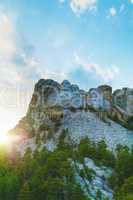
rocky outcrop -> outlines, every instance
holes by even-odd
[[[122,88],[124,89],[114,91],[113,96],[113,116],[112,114],[113,119],[115,119],[123,125],[127,127],[128,128],[133,130],[133,89],[127,88]]]
[[[104,98],[101,88],[96,89],[92,89],[88,92],[78,89],[80,88],[76,85],[72,85],[69,81],[65,80],[60,84],[53,80],[47,79],[48,80],[41,79],[35,86],[34,92],[30,103],[26,118],[27,118],[27,122],[30,124],[30,128],[36,135],[40,129],[40,127],[45,126],[50,129],[53,127],[53,130],[57,129],[60,124],[60,121],[63,116],[67,110],[70,110],[74,112],[78,110],[86,110],[90,108],[90,107],[94,109],[96,111],[105,112],[105,111],[110,109],[110,104],[108,100]]]
[[[20,136],[16,138],[15,143],[12,139],[13,152],[15,147],[22,157],[28,147],[33,151],[31,152],[42,150],[40,149],[46,148],[51,151],[55,149],[59,141],[59,137],[63,130],[68,130],[66,139],[72,143],[73,145],[79,143],[84,138],[89,138],[92,142],[96,143],[104,139],[110,150],[115,150],[118,144],[123,145],[127,145],[130,149],[133,143],[133,89],[124,88],[113,92],[111,87],[107,85],[102,85],[97,88],[93,88],[88,91],[80,90],[78,86],[72,84],[66,80],[60,84],[54,80],[48,79],[41,79],[35,86],[34,92],[26,115],[11,132]],[[90,197],[92,199],[96,199],[97,191],[101,191],[102,198],[107,197],[111,200],[113,199],[113,191],[108,187],[107,180],[112,172],[110,169],[96,166],[92,159],[86,158],[83,163],[75,163],[81,170],[84,169],[84,165],[88,167],[88,169],[93,169],[94,172],[91,180],[86,180],[89,187]],[[83,186],[85,193],[85,183],[79,174],[76,174],[77,182]],[[132,129],[132,130],[127,130],[127,128]]]
[[[46,135],[53,134],[57,131],[60,126],[61,120],[65,114],[69,111],[73,112],[84,111],[90,111],[96,113],[97,117],[98,117],[103,121],[109,123],[109,118],[115,121],[125,127],[133,130],[133,89],[125,88],[112,92],[112,88],[110,86],[106,85],[99,86],[98,88],[93,88],[88,91],[80,90],[78,86],[70,83],[69,81],[65,80],[60,84],[54,80],[48,79],[41,79],[35,86],[34,92],[30,103],[28,111],[25,118],[20,121],[19,125],[15,128],[16,132],[21,132],[31,136],[40,133]]]
[[[88,91],[80,90],[78,86],[71,84],[68,80],[64,80],[61,84],[53,80],[49,79],[40,79],[35,86],[34,94],[33,94],[32,98],[27,115],[27,118],[32,121],[34,132],[37,132],[40,123],[48,122],[46,123],[51,125],[54,121],[54,125],[56,126],[66,110],[70,110],[75,111],[80,109],[85,110],[89,109],[97,112],[99,116],[105,120],[109,117],[119,123],[128,128],[133,129],[133,89],[126,88],[120,89],[122,90],[117,90],[112,93],[112,87],[106,85],[102,85],[97,88],[93,88]]]
[[[41,147],[46,146],[51,149],[56,145],[56,139],[58,142],[58,138],[63,129],[67,129],[69,133],[69,137],[74,141],[78,143],[82,138],[87,137],[92,141],[97,142],[104,139],[110,149],[115,149],[117,144],[127,145],[127,146],[131,147],[133,143],[133,109],[132,102],[133,98],[132,93],[132,89],[125,89],[117,90],[113,92],[111,87],[106,85],[99,86],[98,88],[93,88],[88,91],[80,90],[78,86],[72,84],[66,80],[60,84],[54,80],[46,79],[41,79],[35,86],[34,92],[26,115],[13,130],[10,131],[11,134],[14,134],[17,139],[18,148],[21,152],[25,152],[26,148],[30,147],[34,150],[41,141]]]

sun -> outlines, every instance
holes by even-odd
[[[7,144],[9,141],[9,136],[6,134],[0,134],[0,145]]]
[[[17,123],[18,118],[17,114],[18,113],[14,111],[9,109],[9,110],[5,108],[2,108],[0,105],[0,135],[2,135],[2,138],[4,136],[6,132],[7,132],[14,127]]]
[[[22,114],[19,114],[15,111],[17,110],[14,110],[3,108],[0,106],[0,148],[2,145],[2,148],[5,147],[9,150],[12,147],[14,143],[15,142],[19,140],[19,136],[14,136],[10,134],[9,135],[9,131],[13,129],[16,125],[21,117]]]
[[[3,107],[0,106],[0,145],[4,145],[8,144],[9,145],[13,142],[11,141],[15,138],[12,137],[8,134],[7,134],[9,130],[13,129],[18,122],[21,117],[21,114],[17,114],[19,113],[15,110],[10,109]]]

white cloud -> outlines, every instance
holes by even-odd
[[[101,79],[106,82],[112,81],[119,73],[119,68],[115,65],[114,65],[110,67],[103,67],[99,65],[96,63],[90,62],[87,60],[83,59],[76,54],[75,53],[74,58],[75,64],[82,67],[83,68],[87,71],[90,72],[95,73],[98,78]]]
[[[88,10],[90,11],[95,10],[96,10],[97,6],[97,0],[68,0],[69,3],[72,10],[75,14],[79,16],[80,14]],[[64,3],[66,1],[64,0],[59,0],[60,3]]]
[[[12,21],[11,22],[11,18],[10,15],[4,14],[6,13],[1,13],[0,16],[0,54],[3,59],[7,59],[12,56],[15,51],[15,40],[14,42],[15,38],[14,25]]]
[[[7,14],[2,12],[0,15],[0,73],[1,77],[0,84],[4,82],[6,82],[10,83],[15,82],[15,83],[20,80],[20,76],[17,72],[16,68],[12,63],[11,61],[12,57],[16,50],[15,32],[14,24],[12,20],[11,21],[11,16]]]
[[[96,9],[97,0],[70,0],[70,6],[73,12],[78,15],[85,11],[90,10],[92,10]]]
[[[18,35],[16,26],[15,21],[15,20],[10,13],[5,13],[0,10],[0,61],[0,73],[1,77],[0,82],[0,86],[4,86],[11,85],[13,86],[17,84],[26,84],[27,81],[32,80],[33,76],[38,78],[39,76],[37,72],[37,68],[39,65],[39,63],[34,55],[33,49],[32,49],[31,45],[28,44],[28,41],[26,41],[19,35]]]
[[[131,1],[129,2],[133,4],[133,0],[129,0]]]
[[[112,17],[116,16],[117,15],[117,11],[115,7],[111,7],[109,11],[109,15]]]
[[[34,48],[22,35],[18,34],[16,25],[15,20],[11,13],[5,13],[0,10],[0,109],[6,109],[9,111],[13,109],[14,114],[16,117],[16,113],[21,115],[25,113],[30,100],[34,85],[37,80],[41,78],[54,78],[57,80],[65,77],[65,73],[59,71],[57,72],[51,71],[49,67],[44,67],[42,63],[39,62],[34,53]],[[3,119],[4,112],[0,114],[0,118]],[[17,116],[13,126],[17,123],[18,118]],[[5,115],[6,117],[6,112]],[[8,115],[7,118],[8,120]]]
[[[41,63],[39,61],[36,57],[34,53],[34,47],[23,37],[18,34],[17,28],[15,22],[15,21],[12,16],[7,13],[0,12],[0,73],[1,77],[0,82],[0,89],[8,86],[8,85],[12,86],[21,85],[25,86],[27,85],[32,87],[35,82],[36,81],[41,78],[52,78],[56,79],[60,78],[60,80],[64,77],[65,79],[66,75],[62,71],[58,71],[58,72],[50,70],[50,68],[46,66],[46,67]]]

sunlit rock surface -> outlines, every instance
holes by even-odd
[[[99,86],[98,88],[93,88],[88,91],[86,91],[80,90],[78,86],[76,85],[71,84],[69,81],[65,80],[60,84],[57,82],[53,80],[47,79],[46,80],[42,79],[36,84],[33,96],[29,107],[28,116],[33,114],[37,115],[37,113],[41,114],[45,114],[45,109],[55,108],[60,107],[60,110],[62,107],[62,113],[64,109],[82,109],[84,110],[89,109],[93,109],[98,112],[109,117],[113,120],[129,129],[133,129],[133,89],[126,88],[120,89],[122,90],[117,90],[112,93],[112,89],[110,86],[106,85]]]
[[[96,142],[104,139],[108,147],[108,148],[114,151],[118,143],[130,147],[133,145],[133,89],[126,88],[112,92],[112,88],[107,85],[103,85],[96,88],[92,88],[87,91],[82,90],[76,85],[71,84],[69,81],[65,80],[60,84],[53,80],[48,79],[48,80],[41,79],[35,86],[34,92],[26,115],[10,133],[18,135],[19,136],[16,145],[18,152],[23,156],[28,146],[32,151],[39,150],[45,147],[50,151],[53,151],[56,147],[58,143],[60,135],[64,129],[68,130],[67,135],[68,133],[69,142],[75,143],[79,143],[82,138],[88,137],[91,141]],[[97,192],[101,190],[102,200],[107,196],[109,200],[113,200],[113,192],[108,185],[108,178],[112,172],[111,169],[103,166],[98,167],[90,158],[86,158],[84,163],[90,170],[91,168],[94,172],[93,176],[91,180],[86,180],[89,190],[89,196],[93,200],[97,199]],[[85,193],[87,193],[85,183],[80,175],[76,173],[75,169],[75,176],[77,181],[81,186]],[[84,167],[81,163],[76,163],[81,170]]]
[[[101,140],[105,140],[109,148],[113,150],[115,149],[117,144],[127,145],[127,146],[131,147],[133,144],[133,131],[131,131],[127,129],[115,122],[109,119],[108,118],[108,122],[105,122],[99,119],[99,116],[95,113],[88,111],[78,111],[74,113],[69,111],[68,112],[64,117],[62,120],[62,128],[67,129],[68,129],[70,136],[73,140],[74,141],[78,143],[79,142],[81,138],[88,136],[92,141],[97,142]]]
[[[87,187],[88,185],[89,191],[89,195],[91,198],[91,200],[95,200],[97,195],[97,193],[100,189],[101,193],[101,198],[103,199],[108,198],[109,200],[113,200],[113,192],[109,187],[107,183],[107,180],[110,175],[111,175],[112,171],[112,170],[106,167],[100,167],[96,166],[96,165],[92,159],[86,158],[85,159],[85,163],[84,161],[85,166],[94,171],[94,173],[92,177],[92,180],[87,180],[83,181],[82,177],[77,174],[76,178],[79,183],[86,194],[88,193],[86,190],[86,186],[85,183],[86,181]],[[84,168],[82,164],[77,164],[80,169],[82,169]]]
[[[14,129],[16,133],[22,135],[22,140],[27,137],[31,138],[35,136],[38,138],[38,135],[43,138],[43,143],[47,143],[46,142],[47,137],[53,137],[63,129],[68,129],[70,134],[73,139],[78,141],[82,137],[87,136],[94,141],[98,141],[104,138],[110,149],[111,148],[115,148],[118,143],[125,145],[131,146],[133,143],[133,89],[124,88],[120,90],[117,90],[112,93],[112,88],[107,85],[103,85],[96,88],[89,89],[88,91],[80,90],[78,86],[72,84],[66,80],[61,83],[61,84],[53,80],[49,79],[41,79],[35,86],[34,92],[26,115]]]

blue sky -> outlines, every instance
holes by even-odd
[[[81,85],[81,87],[86,88],[97,86],[98,84],[107,83],[111,84],[114,88],[133,85],[131,73],[133,62],[133,48],[132,44],[133,40],[133,4],[132,0],[84,0],[22,0],[4,0],[1,4],[1,15],[6,14],[13,26],[15,37],[15,44],[17,49],[11,62],[16,65],[17,71],[19,75],[27,79],[37,80],[40,77],[48,77],[62,80],[63,78],[67,78]],[[27,64],[26,66],[20,54],[23,54],[30,59],[34,59],[38,66],[34,66],[34,71],[31,66]],[[93,65],[97,65],[101,72],[97,73],[97,71]],[[83,66],[86,62],[92,68],[88,70],[87,66]],[[86,85],[82,80],[86,80]],[[108,73],[112,73],[111,77]],[[76,61],[74,57],[78,58]],[[103,69],[104,74],[101,73]],[[86,75],[87,72],[88,78]]]
[[[19,91],[30,94],[32,93],[34,83],[41,78],[52,78],[61,81],[64,79],[68,79],[74,83],[79,84],[80,87],[87,90],[100,84],[110,84],[114,89],[128,86],[129,87],[133,87],[133,79],[132,77],[133,71],[133,0],[0,0],[0,72],[1,76],[0,83],[0,89],[11,87],[0,95],[0,99],[3,98],[3,93],[4,93],[7,98],[11,95],[13,100],[16,96],[16,86],[19,87]],[[30,95],[27,98],[29,102]],[[22,110],[26,109],[25,105]],[[8,103],[4,103],[6,107]]]

